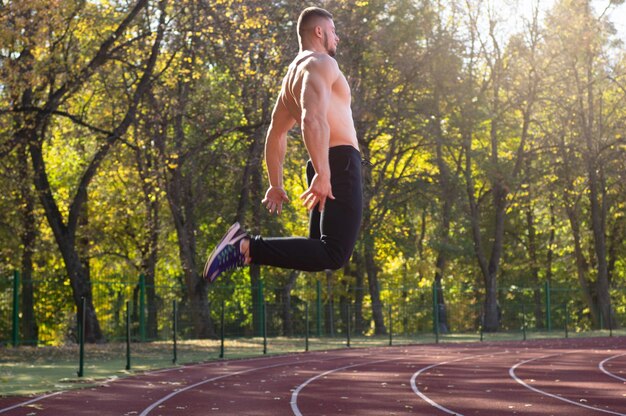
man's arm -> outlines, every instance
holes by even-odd
[[[319,203],[319,212],[323,211],[327,197],[334,199],[330,180],[331,176],[328,158],[330,135],[330,129],[328,121],[332,91],[332,87],[338,76],[339,70],[336,62],[332,57],[323,56],[313,60],[307,65],[302,84],[300,103],[302,111],[301,124],[303,139],[316,173],[310,186],[300,197],[310,211]]]
[[[265,197],[262,201],[270,213],[275,213],[280,214],[282,210],[282,202],[288,202],[288,198],[283,186],[283,164],[286,152],[287,133],[295,124],[295,120],[281,101],[281,93],[275,105],[272,115],[271,123],[266,136],[265,153],[265,159],[269,178],[270,186],[266,192]]]

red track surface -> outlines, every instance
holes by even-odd
[[[144,374],[106,383],[99,387],[28,398],[12,397],[0,399],[0,415],[212,415],[405,415],[564,415],[571,416],[604,415],[626,415],[626,337],[533,341],[514,343],[491,343],[420,345],[365,349],[348,349],[241,360],[215,362]]]

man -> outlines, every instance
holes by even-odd
[[[289,201],[283,186],[283,164],[286,152],[287,133],[296,123],[300,126],[304,142],[310,158],[307,164],[308,189],[299,197],[310,212],[309,238],[297,237],[280,237],[268,238],[247,235],[237,222],[229,229],[207,260],[203,275],[211,283],[218,275],[227,270],[249,264],[269,265],[306,271],[318,271],[341,268],[350,258],[360,227],[362,211],[361,159],[352,115],[350,88],[334,57],[339,39],[336,34],[332,15],[324,9],[311,7],[304,10],[299,17],[297,27],[300,51],[289,67],[272,114],[271,123],[266,137],[265,156],[270,185],[262,202],[270,213],[281,214],[283,204]]]

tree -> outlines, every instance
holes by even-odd
[[[434,209],[438,222],[438,231],[436,237],[436,252],[434,281],[436,290],[439,330],[442,334],[448,332],[447,316],[442,281],[445,275],[452,249],[451,232],[453,211],[458,197],[461,170],[459,162],[462,156],[455,153],[455,148],[454,135],[445,130],[453,111],[456,111],[453,93],[461,73],[461,63],[459,59],[462,52],[461,46],[455,38],[454,19],[444,20],[444,8],[439,4],[440,9],[431,10],[435,18],[429,36],[427,82],[431,86],[429,102],[425,106],[429,123],[428,134],[432,139],[434,150],[433,163],[437,166],[435,200],[438,205]]]
[[[549,47],[559,51],[555,58],[555,70],[560,71],[556,78],[560,109],[557,111],[567,127],[559,136],[559,141],[563,167],[568,172],[566,185],[569,189],[566,207],[574,237],[579,274],[579,279],[596,325],[610,320],[611,301],[609,291],[609,273],[607,233],[608,214],[612,210],[610,170],[617,154],[610,150],[621,140],[612,133],[611,116],[622,103],[607,99],[609,93],[608,74],[612,71],[603,51],[607,41],[606,21],[594,16],[590,1],[584,0],[564,0],[556,4],[549,18],[550,26],[555,25],[560,29],[549,32]],[[582,225],[578,208],[581,194],[576,195],[575,186],[578,168],[584,169],[586,184],[584,195],[588,204],[588,223],[591,230],[594,262],[586,261],[581,242]],[[586,273],[591,264],[595,264],[595,284],[592,290],[587,281]],[[571,165],[581,163],[575,167]]]
[[[14,64],[18,73],[26,74],[27,84],[21,84],[18,79],[11,87],[24,98],[22,102],[8,111],[24,114],[20,127],[20,138],[28,143],[33,169],[34,184],[61,253],[72,285],[74,300],[78,307],[86,299],[86,339],[92,342],[102,340],[102,334],[93,304],[89,274],[79,252],[77,233],[88,197],[88,187],[110,149],[125,133],[134,117],[141,98],[149,86],[164,30],[165,2],[158,4],[161,12],[158,30],[149,57],[137,82],[133,97],[125,114],[110,131],[90,124],[78,115],[69,113],[66,108],[100,68],[112,61],[114,54],[120,54],[134,42],[121,42],[135,18],[146,8],[148,0],[140,0],[108,34],[94,50],[91,60],[73,53],[82,53],[80,46],[80,37],[64,37],[70,30],[76,30],[72,23],[77,16],[93,17],[92,10],[81,1],[62,9],[50,8],[43,2],[33,2],[28,5],[12,3],[9,16],[29,16],[26,20],[15,18],[15,33],[19,33],[24,25],[30,28],[22,33],[27,34],[14,44],[17,57]],[[54,191],[46,165],[44,146],[58,116],[69,120],[77,126],[85,126],[97,134],[104,137],[80,176],[73,198],[68,203],[66,216],[62,211],[59,200]],[[35,71],[35,52],[46,42],[50,42],[52,49],[49,56],[42,56],[48,66],[42,74]],[[29,18],[34,14],[41,15],[38,26]],[[59,24],[48,33],[47,22]],[[78,68],[72,72],[66,72],[65,68]],[[64,62],[56,62],[60,58],[65,58]]]

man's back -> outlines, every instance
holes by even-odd
[[[329,100],[325,116],[330,132],[329,146],[350,145],[358,149],[358,143],[352,117],[350,89],[346,79],[339,69],[335,59],[326,54],[308,51],[304,51],[297,56],[291,64],[284,79],[280,96],[280,101],[299,125],[302,123],[302,111],[305,106],[314,112],[317,103],[305,103],[302,92],[303,87],[316,89],[317,95],[329,94],[325,97]]]

